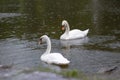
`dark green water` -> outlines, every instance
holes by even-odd
[[[17,74],[18,78],[16,77],[15,79],[20,79],[18,73],[23,70],[26,69],[31,69],[40,67],[43,68],[48,68],[54,71],[62,71],[63,69],[57,66],[51,65],[46,64],[39,59],[40,55],[46,50],[46,44],[38,45],[38,38],[44,34],[46,34],[51,38],[52,44],[52,52],[60,52],[67,58],[71,61],[70,65],[65,69],[69,70],[73,70],[75,69],[79,72],[81,72],[89,75],[93,74],[97,74],[97,73],[101,68],[115,66],[117,65],[118,69],[113,73],[110,75],[105,75],[116,79],[120,79],[116,76],[118,76],[120,72],[119,68],[120,66],[120,21],[120,1],[116,0],[108,0],[110,1],[104,0],[50,0],[25,0],[27,1],[21,0],[8,0],[10,1],[1,0],[0,3],[0,65],[11,65],[13,66],[9,69],[5,70],[0,69],[0,79],[6,80],[10,79],[13,80],[15,75]],[[84,30],[88,28],[90,29],[88,36],[86,37],[87,38],[70,41],[60,41],[59,37],[64,33],[61,29],[61,22],[65,19],[69,22],[71,29],[77,28],[78,29]],[[7,77],[5,76],[7,73]]]

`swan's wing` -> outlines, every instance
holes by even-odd
[[[77,38],[82,38],[86,36],[88,34],[89,30],[89,29],[82,31],[78,29],[74,29],[70,31],[69,34],[69,38],[74,38],[72,39]]]
[[[62,61],[66,60],[66,58],[64,57],[62,57],[64,56],[59,53],[51,53],[51,55],[54,61],[55,60]]]
[[[45,62],[50,63],[59,64],[63,64],[68,63],[70,62],[59,53],[51,53],[44,56],[44,58]]]
[[[80,38],[84,37],[83,31],[76,29],[72,30],[69,32],[69,37],[72,38]]]

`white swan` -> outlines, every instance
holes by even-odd
[[[41,60],[47,63],[52,64],[62,65],[66,65],[70,63],[70,61],[65,58],[59,53],[50,53],[51,49],[51,42],[48,36],[46,35],[44,35],[40,37],[40,41],[39,42],[41,45],[42,41],[48,42],[47,43],[47,48],[45,52],[40,58]]]
[[[65,40],[73,39],[82,38],[86,36],[87,36],[87,35],[89,31],[89,29],[82,31],[78,29],[74,29],[70,31],[70,28],[68,22],[65,20],[63,20],[62,23],[62,30],[66,29],[65,30],[65,31],[63,35],[61,35],[60,39]]]

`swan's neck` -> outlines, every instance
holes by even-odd
[[[46,38],[47,46],[47,48],[44,54],[49,54],[51,50],[51,42],[49,38]]]
[[[65,26],[66,30],[65,28],[65,34],[68,35],[70,30],[70,28],[68,23],[67,22]]]

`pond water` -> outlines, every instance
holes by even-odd
[[[42,68],[40,69],[48,68],[53,71],[60,71],[64,70],[64,69],[58,66],[54,65],[49,65],[45,63],[40,60],[40,56],[43,54],[46,49],[46,44],[38,45],[38,43],[39,37],[45,34],[49,36],[51,39],[52,47],[52,51],[50,52],[58,52],[62,53],[65,57],[69,59],[71,62],[67,68],[64,68],[67,70],[74,70],[74,69],[85,74],[89,75],[93,74],[97,75],[98,71],[102,69],[103,68],[108,68],[113,66],[117,66],[117,70],[111,74],[105,76],[112,76],[112,78],[116,79],[116,80],[120,78],[119,76],[118,78],[120,71],[120,36],[120,7],[119,5],[120,1],[116,0],[112,0],[108,1],[106,0],[102,1],[98,0],[63,0],[26,0],[28,1],[20,0],[8,0],[10,1],[1,0],[0,3],[0,66],[4,66],[5,67],[0,67],[0,80],[20,80],[22,76],[22,71],[27,70],[25,69]],[[84,30],[89,28],[90,30],[87,37],[80,39],[68,41],[62,41],[59,39],[61,34],[62,35],[64,31],[61,30],[61,22],[65,19],[69,22],[71,29],[77,28],[78,29]]]

